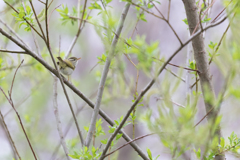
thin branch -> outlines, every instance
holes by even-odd
[[[154,6],[155,8],[159,13],[160,14],[162,15],[162,20],[164,20],[169,26],[175,35],[181,45],[183,45],[182,41],[181,40],[176,32],[173,28],[169,21],[169,19],[166,19],[164,16],[156,6],[153,2],[151,2]]]
[[[174,76],[177,78],[178,78],[183,82],[184,82],[185,84],[186,80],[179,76],[175,73],[169,69],[167,68],[164,69],[169,72]]]
[[[77,10],[78,12],[77,17],[80,18],[81,8],[81,0],[78,0],[77,6]],[[81,20],[80,22],[79,20],[78,26],[80,27]]]
[[[10,53],[23,54],[28,54],[24,51],[16,51],[3,49],[0,49],[0,52],[6,52]]]
[[[11,70],[18,67],[19,66],[12,66],[10,67],[0,68],[0,71],[9,70]],[[35,65],[37,63],[31,63],[23,65],[20,67],[27,67]]]
[[[209,62],[209,66],[210,65],[213,59],[213,58],[218,51],[219,48],[223,40],[223,39],[225,36],[227,32],[230,27],[230,23],[229,23],[221,38],[215,50],[215,51],[212,56]]]
[[[49,9],[49,7],[50,7],[54,0],[52,0],[48,6],[47,9]]]
[[[40,2],[45,5],[45,2],[44,2],[40,0],[37,0]]]
[[[213,19],[211,23],[214,23],[219,17],[226,9],[231,3],[233,1],[231,0],[227,6],[223,8],[223,10]]]
[[[171,0],[169,0],[168,11],[167,21],[169,21],[170,14],[171,4]]]
[[[33,52],[20,43],[18,40],[11,36],[0,28],[0,33],[12,41],[17,45],[24,50],[31,56],[39,62],[48,70],[58,77],[60,77],[59,76],[58,72],[42,59]],[[89,99],[81,92],[69,82],[62,76],[63,80],[64,83],[74,92],[80,97],[92,108],[94,108],[94,103]],[[169,61],[185,46],[202,32],[198,31],[198,32],[191,36],[186,43],[185,43],[175,51],[173,55]],[[114,123],[106,113],[100,109],[99,112],[99,113],[102,117],[104,119],[112,126],[114,125]],[[144,153],[135,143],[131,143],[130,145],[134,148],[143,159],[146,157]],[[215,26],[221,24],[225,19],[226,21],[226,16],[225,18],[221,20],[221,21],[208,26],[203,29],[204,31]],[[129,141],[131,140],[129,136],[124,132],[121,130],[118,132],[123,134],[123,138],[127,141]]]
[[[213,0],[215,1],[211,1],[213,2],[206,8],[204,13],[203,14],[200,19],[201,19],[197,24],[194,29],[192,33],[190,34],[194,34],[196,32],[199,25],[201,21],[208,12],[208,11],[213,5],[216,1],[217,0]]]
[[[138,137],[134,139],[131,141],[130,141],[127,143],[123,145],[111,152],[107,154],[102,158],[104,158],[110,155],[124,147],[127,146],[127,145],[132,143],[133,142],[146,137],[152,135],[156,133],[150,133],[152,134],[147,134],[143,136]]]
[[[53,96],[53,100],[54,112],[57,123],[57,128],[60,138],[61,143],[67,159],[70,160],[70,157],[68,155],[69,152],[68,151],[67,146],[65,142],[64,137],[62,130],[61,121],[59,115],[58,109],[57,98],[57,86],[58,78],[56,77],[54,77],[54,82],[53,89],[54,91]]]
[[[7,96],[1,87],[0,88],[0,89],[10,104],[14,110],[18,118],[22,129],[24,133],[30,147],[32,152],[35,159],[36,160],[37,160],[37,158],[32,146],[25,130],[21,120],[20,116],[15,108],[14,104],[12,100],[12,97],[11,97],[13,85],[15,78],[17,72],[24,60],[22,60],[19,66],[16,70],[14,74],[14,75],[11,86],[9,94],[9,97],[7,97]]]
[[[11,97],[12,91],[13,86],[16,75],[17,72],[20,67],[24,61],[23,59],[20,64],[17,68],[14,74],[14,75],[11,86],[9,94],[9,97]]]
[[[223,40],[223,39],[227,32],[230,27],[230,22],[223,34],[214,52],[211,58],[210,59],[208,64],[210,65],[212,63],[213,59],[217,52]],[[197,84],[200,79],[196,79],[198,80],[193,84],[190,86],[191,89]]]
[[[160,19],[164,20],[164,18],[157,15],[151,12],[146,9],[131,1],[129,1],[127,2],[143,10],[149,14],[150,14]]]
[[[16,153],[19,159],[20,160],[21,160],[21,158],[18,151],[12,138],[10,133],[6,124],[3,116],[0,110],[0,114],[3,124],[3,126],[7,134],[7,135],[9,138],[11,144],[14,149],[14,150]]]
[[[157,77],[156,77],[150,81],[148,85],[144,88],[136,100],[132,105],[125,116],[122,121],[119,125],[115,130],[111,137],[109,138],[107,143],[104,149],[101,158],[100,156],[100,160],[103,160],[103,156],[107,153],[107,151],[111,144],[113,140],[116,136],[127,120],[131,113],[142,98],[145,94],[152,86],[155,82]],[[158,74],[159,76],[167,65],[179,51],[191,41],[198,36],[204,31],[217,25],[222,23],[223,21],[227,19],[227,17],[226,17],[221,21],[219,22],[208,26],[202,30],[197,31],[196,33],[192,35],[190,39],[178,48],[170,57],[163,65],[158,72],[157,76]]]
[[[195,127],[201,123],[210,113],[214,108],[213,106],[201,120],[198,120],[200,121],[193,126]]]
[[[186,107],[178,103],[173,101],[170,99],[168,99],[168,100],[177,106],[184,108]],[[156,96],[156,101],[161,100],[163,100],[165,98],[157,97]]]
[[[170,63],[168,63],[168,64],[178,68],[181,68],[187,70],[196,72],[201,73],[201,72],[197,70],[184,67],[180,66]],[[162,62],[165,62],[163,60],[155,58],[156,57],[152,57],[152,58]]]
[[[68,57],[71,53],[73,48],[76,43],[79,36],[82,30],[82,24],[86,8],[87,2],[87,0],[85,0],[84,4],[83,11],[80,22],[78,30],[76,35],[72,41],[71,45],[70,45],[66,55],[65,58],[69,58]]]
[[[49,34],[48,30],[49,32],[48,27],[48,0],[46,0],[45,7],[45,21],[46,33],[46,37],[45,41],[47,45],[48,47],[50,43],[49,40]],[[56,66],[55,67],[56,69]]]
[[[107,60],[106,60],[104,68],[102,74],[101,80],[99,84],[98,90],[97,99],[96,103],[94,107],[94,112],[93,112],[90,125],[86,140],[86,146],[89,147],[94,132],[97,119],[97,117],[99,113],[102,97],[105,84],[111,61],[113,57],[115,50],[119,37],[118,35],[120,35],[123,27],[126,16],[130,7],[130,3],[126,3],[121,15],[116,32],[117,36],[116,34],[114,37],[111,46],[111,48],[108,54]]]
[[[38,19],[37,15],[35,11],[35,9],[32,3],[32,0],[29,0],[29,2],[33,11],[35,18],[42,33],[42,35],[45,41],[46,39],[44,32],[40,23]]]
[[[48,19],[48,25],[50,20],[50,19],[54,11],[61,6],[61,4],[59,5],[52,10]]]

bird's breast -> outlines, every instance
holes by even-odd
[[[73,69],[69,67],[65,67],[65,69],[61,67],[60,69],[61,73],[63,73],[65,75],[71,75],[73,71]]]

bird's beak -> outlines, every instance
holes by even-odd
[[[76,59],[78,60],[82,59],[80,58]]]

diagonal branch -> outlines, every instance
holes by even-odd
[[[4,119],[4,117],[1,112],[0,110],[0,115],[2,120],[3,126],[6,133],[9,138],[11,146],[15,149],[14,150],[16,153],[19,159],[20,160],[21,160],[21,158],[19,154],[15,144],[8,129]]]
[[[65,58],[69,58],[68,57],[72,51],[73,48],[75,44],[76,43],[79,36],[82,30],[82,24],[84,20],[83,20],[86,8],[87,0],[85,0],[84,5],[83,11],[79,25],[78,31],[76,35],[72,41],[72,42],[69,48],[65,57]]]
[[[155,133],[150,133],[152,134],[147,134],[143,136],[138,137],[134,139],[131,141],[130,141],[127,143],[123,145],[111,152],[107,154],[102,158],[104,158],[110,155],[124,147],[127,146],[127,145],[132,143],[133,142],[146,137],[149,136],[153,135]]]

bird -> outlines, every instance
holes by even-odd
[[[64,59],[64,61],[61,57],[57,57],[57,58],[59,61],[58,60],[57,64],[59,67],[60,72],[63,74],[68,76],[68,82],[69,80],[69,75],[71,75],[75,69],[78,62],[78,60],[82,59],[81,58],[71,57],[67,59]]]

